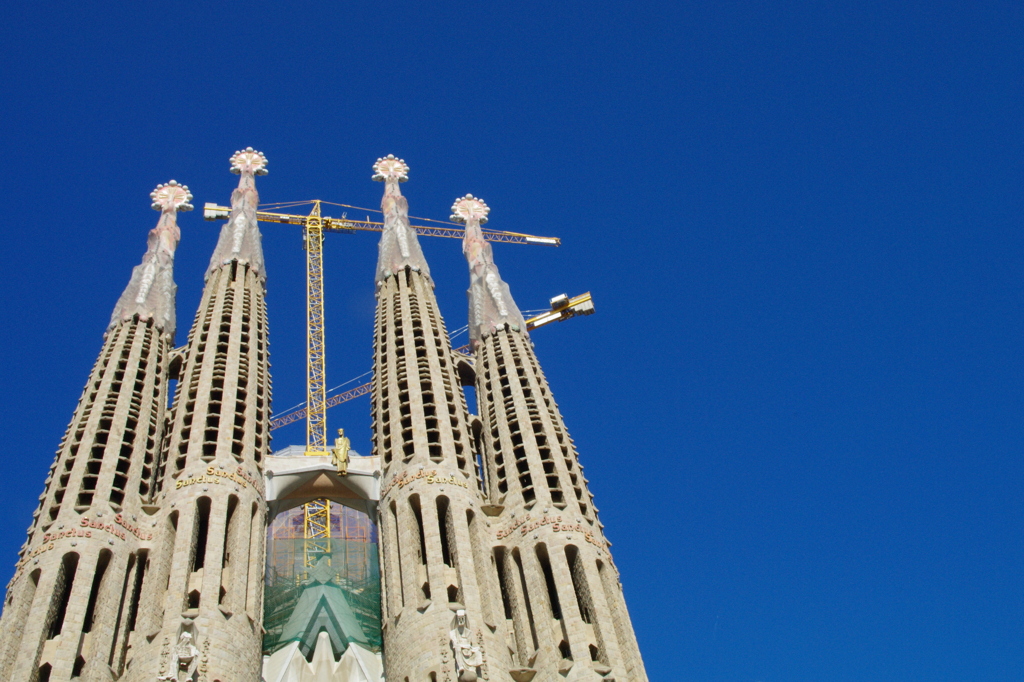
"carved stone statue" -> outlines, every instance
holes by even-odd
[[[177,643],[172,650],[169,663],[165,672],[156,679],[161,682],[191,682],[194,678],[194,674],[199,664],[199,650],[193,643],[193,635],[187,630],[182,630]]]
[[[347,475],[347,468],[349,460],[350,443],[350,439],[344,436],[344,429],[338,429],[338,438],[335,439],[334,447],[331,451],[332,458],[340,475]]]
[[[479,667],[484,664],[481,648],[473,643],[473,633],[469,626],[466,611],[459,609],[456,613],[449,636],[449,642],[453,651],[458,682],[477,682],[479,673]]]

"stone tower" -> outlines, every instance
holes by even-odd
[[[385,182],[382,204],[385,226],[380,242],[376,282],[377,307],[374,346],[374,374],[372,400],[373,452],[381,458],[383,481],[378,509],[384,588],[382,615],[386,673],[388,681],[509,680],[510,663],[503,634],[486,590],[490,560],[486,550],[487,534],[466,403],[459,384],[450,341],[437,306],[429,271],[408,218],[408,203],[398,188],[407,178],[408,165],[390,155],[376,162],[374,179]]]
[[[149,574],[145,582],[136,651],[126,679],[134,681],[191,680],[193,672],[207,682],[256,682],[260,675],[266,506],[263,493],[263,462],[269,451],[270,380],[269,375],[264,263],[256,215],[258,200],[254,176],[265,174],[266,157],[250,148],[232,155],[230,168],[241,177],[232,197],[230,218],[223,228],[207,272],[200,306],[183,355],[157,483],[160,518]]]
[[[8,590],[0,627],[0,679],[15,682],[80,679],[93,681],[114,679],[123,671],[130,633],[135,627],[140,589],[152,536],[151,507],[144,506],[153,495],[155,459],[164,430],[167,382],[166,376],[175,328],[174,255],[180,236],[175,213],[192,209],[188,188],[173,181],[153,191],[153,208],[161,211],[159,222],[149,235],[148,248],[114,311],[101,350],[51,469]]]
[[[454,203],[452,220],[465,223],[464,251],[470,268],[469,329],[475,357],[476,385],[488,496],[498,529],[490,539],[500,587],[500,605],[513,636],[509,638],[519,666],[536,672],[534,682],[585,680],[641,681],[647,679],[614,565],[573,444],[534,353],[524,320],[494,264],[491,247],[484,239],[480,228],[490,210],[483,201],[468,195]]]

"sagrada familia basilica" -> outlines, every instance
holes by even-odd
[[[433,292],[434,283],[400,189],[410,168],[392,155],[376,161],[373,179],[383,182],[383,225],[375,282],[377,306],[373,347],[371,455],[308,456],[301,447],[270,452],[271,405],[265,265],[257,219],[256,176],[266,174],[267,158],[251,148],[233,154],[230,169],[241,177],[206,274],[201,301],[185,345],[175,349],[174,255],[180,236],[175,214],[192,209],[189,188],[172,181],[151,193],[160,216],[142,260],[116,305],[99,354],[50,470],[4,601],[0,629],[0,680],[7,682],[301,682],[642,681],[647,679],[615,566],[574,447],[536,356],[524,321],[481,230],[490,209],[470,194],[454,202],[452,220],[465,225],[463,249],[469,268],[470,362],[454,352]],[[332,543],[314,562],[302,561],[302,504],[330,499]],[[462,388],[475,385],[477,414],[469,412]]]

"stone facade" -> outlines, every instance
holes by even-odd
[[[453,219],[467,223],[464,251],[470,266],[470,331],[475,363],[453,352],[399,182],[407,180],[408,165],[392,156],[377,160],[374,179],[384,181],[384,228],[379,247],[372,400],[373,457],[352,459],[350,471],[306,457],[268,468],[271,388],[265,295],[266,277],[257,218],[256,175],[265,174],[266,157],[250,148],[232,156],[232,170],[241,176],[207,274],[201,302],[185,348],[174,350],[174,255],[179,237],[175,212],[191,209],[189,189],[172,181],[151,195],[161,215],[145,254],[115,308],[101,351],[49,474],[0,616],[0,680],[16,682],[172,682],[260,682],[267,512],[334,493],[376,517],[379,532],[384,670],[389,682],[647,680],[617,575],[577,454],[532,348],[525,324],[480,229],[490,209],[469,194],[455,203]],[[375,679],[372,658],[331,662],[329,646],[316,648],[317,665],[311,668],[295,651],[281,654],[300,679],[329,670],[333,679]],[[470,415],[461,386],[475,383],[479,416]],[[173,406],[167,411],[167,385],[178,380]]]

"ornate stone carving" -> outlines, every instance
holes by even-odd
[[[194,643],[194,637],[195,625],[190,621],[184,621],[179,631],[178,641],[171,650],[169,660],[164,672],[157,677],[158,682],[192,682],[195,678],[195,674],[199,664],[199,650]]]
[[[170,657],[170,642],[169,637],[165,637],[161,643],[160,658],[158,670],[162,671],[167,670],[169,655]]]
[[[451,682],[450,668],[449,667],[448,662],[450,651],[447,635],[442,631],[439,638],[440,650],[441,671],[442,677],[441,682]]]
[[[473,632],[469,627],[466,611],[460,609],[456,612],[449,635],[449,644],[453,652],[458,682],[476,682],[480,673],[480,669],[484,664],[483,654],[480,646],[473,642]]]
[[[268,172],[266,168],[268,162],[266,157],[262,152],[256,151],[251,147],[248,147],[244,150],[235,152],[230,159],[231,168],[231,172],[235,174],[239,174],[266,175]]]
[[[456,200],[451,209],[453,213],[450,218],[453,222],[466,223],[474,222],[478,225],[486,224],[490,209],[482,199],[477,198],[469,193],[462,198]]]
[[[155,229],[150,231],[147,243],[147,250],[140,265],[134,268],[130,281],[115,307],[110,322],[110,326],[138,315],[139,319],[146,320],[153,319],[164,332],[173,336],[175,329],[175,306],[176,286],[173,279],[173,267],[176,248],[180,239],[180,230],[176,222],[176,212],[193,210],[191,203],[192,195],[187,187],[172,180],[167,183],[158,185],[151,193],[152,207],[162,213]]]
[[[384,218],[384,229],[379,245],[378,265],[375,280],[377,286],[390,276],[407,268],[424,274],[429,277],[429,268],[424,258],[415,232],[410,226],[408,216],[408,202],[399,189],[399,184],[408,180],[409,166],[401,159],[390,155],[377,160],[373,167],[374,173],[373,180],[385,182],[385,189],[381,207]]]
[[[223,227],[207,271],[207,278],[216,269],[233,261],[248,264],[261,278],[265,278],[264,260],[262,251],[261,238],[257,223],[256,216],[259,199],[256,189],[254,176],[267,174],[267,160],[265,155],[249,147],[244,150],[235,152],[230,159],[231,172],[240,175],[239,183],[231,198],[231,211],[228,221]]]
[[[151,192],[152,208],[162,212],[189,211],[194,209],[190,202],[193,196],[186,185],[181,185],[172,179],[167,184],[160,184]]]
[[[495,329],[508,325],[514,329],[525,331],[525,321],[513,300],[508,286],[501,278],[497,267],[494,263],[491,245],[485,241],[480,226],[486,222],[490,209],[483,200],[469,194],[453,203],[451,221],[465,223],[466,230],[462,249],[470,268],[470,287],[468,292],[470,307],[470,323],[469,327],[471,342],[474,346],[485,336]]]
[[[482,631],[477,631],[477,642],[480,650],[482,663],[479,667],[481,680],[489,680],[487,657],[484,636]]]
[[[395,180],[398,182],[406,182],[408,179],[409,166],[403,160],[389,154],[387,157],[379,158],[373,167],[374,174],[371,178],[376,181],[382,181]]]

